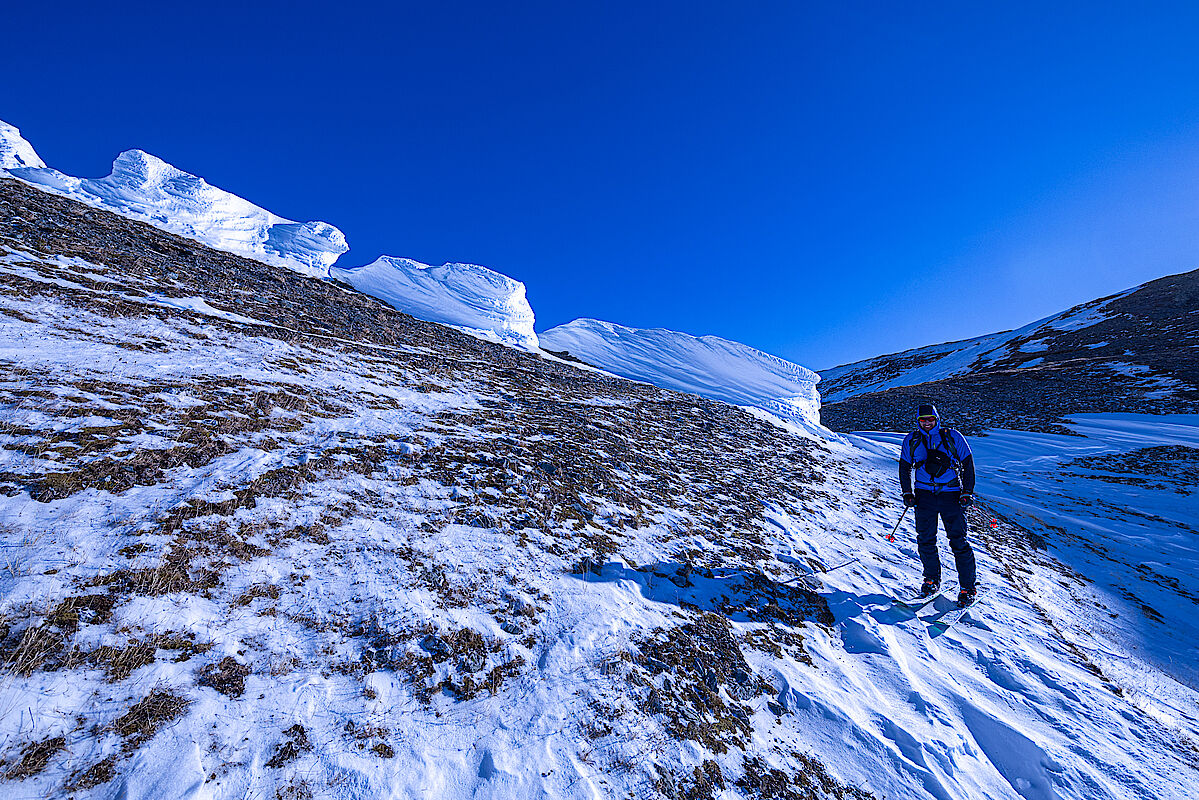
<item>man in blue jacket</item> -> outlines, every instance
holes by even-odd
[[[905,506],[914,507],[918,549],[923,567],[923,583],[919,594],[925,598],[940,590],[941,568],[936,539],[938,516],[943,521],[954,556],[960,587],[958,602],[963,607],[973,602],[977,594],[975,557],[967,538],[966,509],[974,503],[975,469],[969,445],[958,431],[941,427],[935,406],[927,404],[918,407],[918,428],[907,435],[902,444],[899,467],[899,476]],[[913,490],[912,477],[913,466],[915,470],[915,485]]]

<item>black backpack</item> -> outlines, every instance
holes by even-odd
[[[922,433],[919,437],[913,436],[909,448],[909,460],[913,463],[913,467],[917,469],[923,466],[930,477],[934,479],[938,478],[951,468],[957,472],[959,484],[961,472],[961,461],[958,455],[951,435],[954,430],[947,428],[939,428],[940,444],[949,454],[935,447],[930,448],[926,442],[926,459],[919,462],[914,461],[917,444],[925,438]]]

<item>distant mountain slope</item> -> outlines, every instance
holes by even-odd
[[[552,352],[561,352],[618,375],[739,405],[761,408],[784,418],[817,422],[821,402],[816,387],[819,377],[810,370],[743,344],[712,336],[699,337],[664,329],[638,329],[592,319],[579,319],[543,332],[539,337],[543,347]]]
[[[822,422],[837,430],[899,430],[910,426],[912,410],[918,402],[935,401],[947,417],[969,429],[992,427],[1062,431],[1058,423],[1065,414],[1111,411],[1139,411],[1153,414],[1199,411],[1199,270],[1162,278],[1118,294],[1089,302],[1013,331],[900,352],[822,371]]]

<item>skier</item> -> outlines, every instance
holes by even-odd
[[[969,606],[977,596],[975,555],[967,539],[966,509],[974,503],[975,469],[969,445],[958,431],[941,427],[934,404],[923,404],[918,407],[918,428],[905,437],[900,454],[899,477],[905,506],[914,507],[918,549],[923,567],[923,581],[919,596],[928,597],[940,591],[941,567],[936,540],[938,515],[943,522],[954,557],[960,585],[958,606]],[[911,473],[914,466],[916,474],[914,492]]]

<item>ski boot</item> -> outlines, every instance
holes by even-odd
[[[927,598],[935,594],[940,591],[940,582],[927,578],[925,578],[919,591],[919,598]]]
[[[977,596],[978,591],[977,586],[967,588],[962,588],[959,593],[957,603],[959,608],[964,608],[973,604]]]

